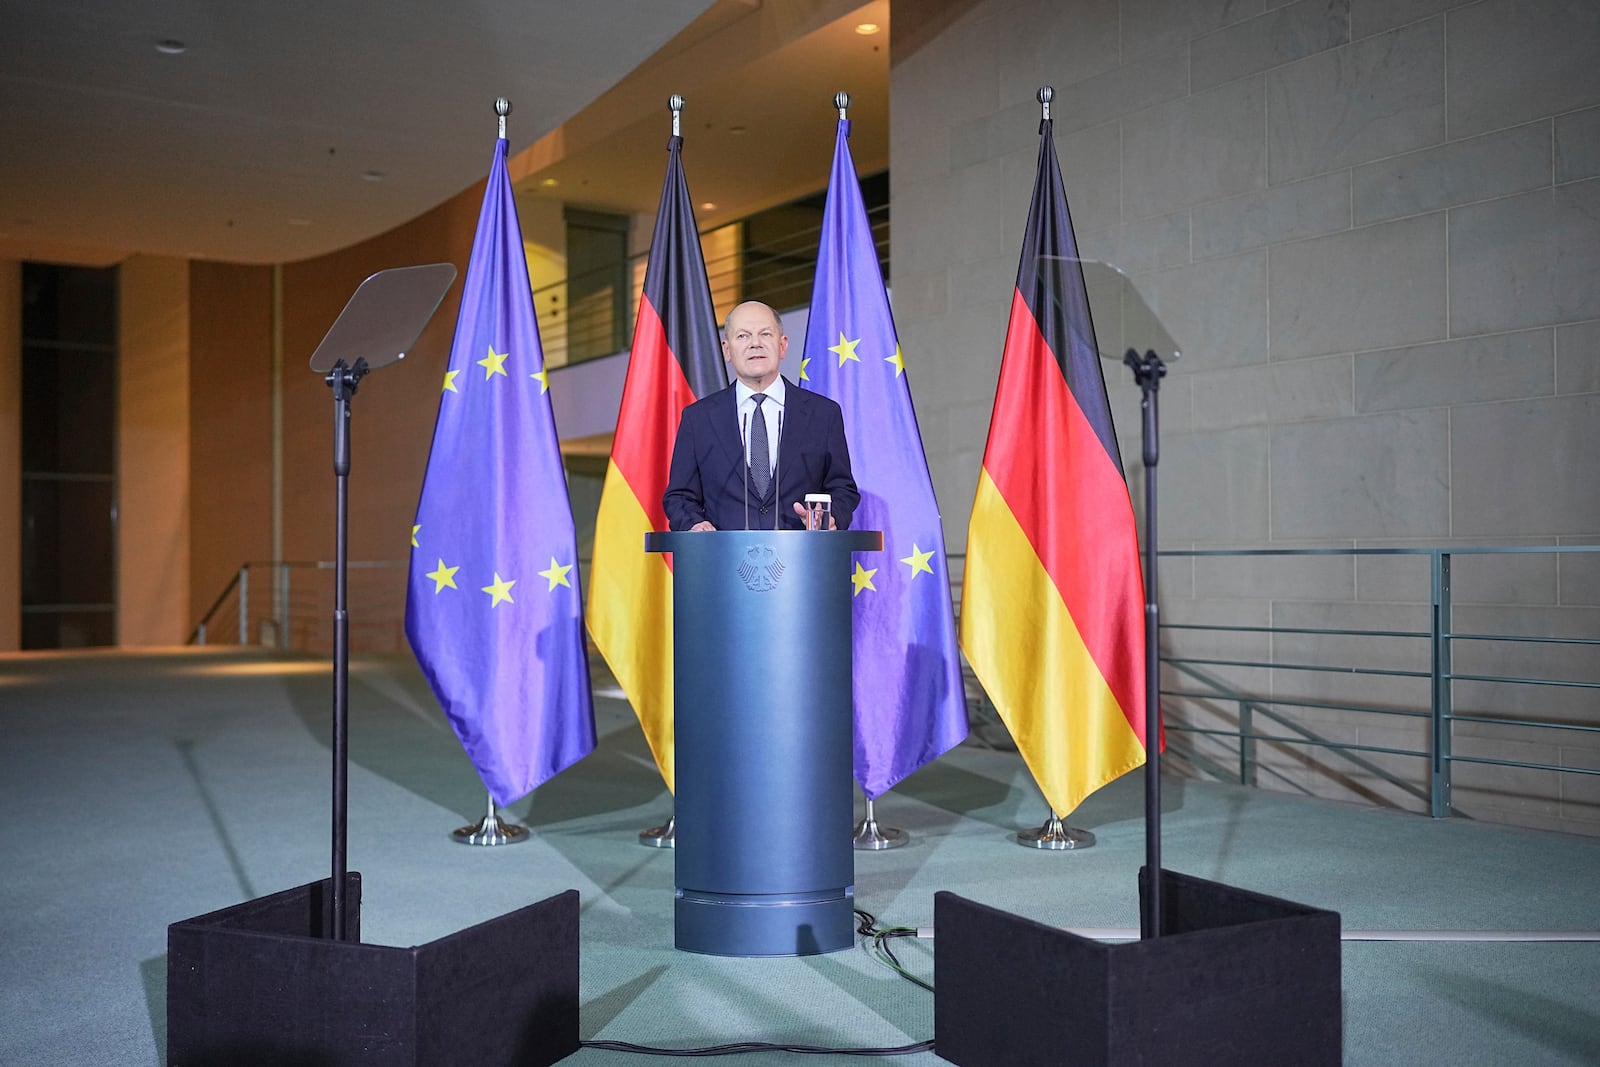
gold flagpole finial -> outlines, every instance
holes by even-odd
[[[850,96],[848,92],[840,91],[833,96],[833,104],[838,109],[839,115],[839,119],[843,121],[847,120],[847,112],[850,102]]]
[[[507,137],[506,118],[511,110],[511,103],[506,97],[498,97],[495,102],[494,109],[498,119],[498,136],[501,140]]]
[[[681,114],[685,101],[681,95],[674,94],[669,98],[668,106],[672,113],[672,136],[677,137],[681,136],[680,122]]]
[[[1041,104],[1042,112],[1041,117],[1043,121],[1050,121],[1050,104],[1053,97],[1053,87],[1046,85],[1039,88],[1035,96]]]

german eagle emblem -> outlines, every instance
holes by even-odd
[[[780,580],[784,570],[784,565],[778,556],[774,547],[769,544],[759,544],[748,548],[738,567],[738,573],[741,579],[750,590],[758,592],[773,590]]]

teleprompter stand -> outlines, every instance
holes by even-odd
[[[331,877],[172,924],[168,929],[167,988],[167,1062],[174,1067],[198,1064],[441,1065],[546,1065],[578,1049],[578,893],[568,891],[424,945],[404,948],[362,944],[360,938],[361,876],[346,869],[348,750],[347,482],[350,466],[350,401],[366,373],[403,357],[432,316],[457,273],[449,263],[381,271],[362,282],[310,361],[333,391],[336,518]],[[493,1022],[486,1022],[481,1005],[493,999]]]
[[[943,892],[935,895],[935,1039],[938,1055],[963,1067],[1022,1067],[1070,1062],[1087,1067],[1131,1063],[1339,1065],[1341,1057],[1340,915],[1168,870],[1160,866],[1159,613],[1156,587],[1156,470],[1159,457],[1158,387],[1177,349],[1142,295],[1119,269],[1093,261],[1060,258],[1050,269],[1081,270],[1102,358],[1128,365],[1141,389],[1145,503],[1146,863],[1138,875],[1141,938],[1131,943],[1106,944]]]

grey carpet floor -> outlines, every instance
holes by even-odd
[[[325,876],[329,866],[329,669],[325,659],[241,650],[189,650],[0,656],[0,1064],[163,1064],[167,924]],[[581,1036],[672,1047],[761,1040],[844,1047],[898,1046],[933,1037],[933,998],[860,950],[782,960],[720,959],[681,953],[672,948],[672,853],[640,847],[637,832],[662,820],[671,807],[631,712],[596,664],[600,750],[505,812],[533,829],[531,842],[501,849],[462,847],[448,832],[481,816],[485,794],[412,662],[406,657],[358,657],[352,665],[349,867],[364,873],[363,939],[378,944],[417,945],[570,887],[581,892]],[[1221,784],[1169,780],[1164,787],[1164,866],[1340,912],[1345,930],[1600,930],[1600,841],[1326,803]],[[891,924],[932,926],[934,893],[944,888],[1055,926],[1084,928],[1137,926],[1136,873],[1144,858],[1142,781],[1135,773],[1091,796],[1070,821],[1097,834],[1096,847],[1066,854],[1018,848],[1011,835],[1043,820],[1044,804],[1015,753],[968,743],[910,778],[878,803],[878,818],[913,835],[908,848],[856,855],[857,903]],[[1600,943],[1373,942],[1344,943],[1344,1059],[1351,1064],[1600,1064]],[[832,1064],[945,1062],[926,1053],[889,1060],[767,1054],[711,1062]],[[578,1067],[670,1061],[587,1048],[567,1060]],[[932,980],[934,941],[901,941],[906,967]],[[1072,1063],[1072,1034],[1062,1033],[1063,1063]]]

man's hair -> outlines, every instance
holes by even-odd
[[[783,322],[777,310],[764,302],[754,300],[742,301],[729,311],[723,325],[723,334],[725,338],[729,333],[732,314],[745,304],[756,304],[766,309],[771,315],[777,327],[779,336],[784,336]]]

